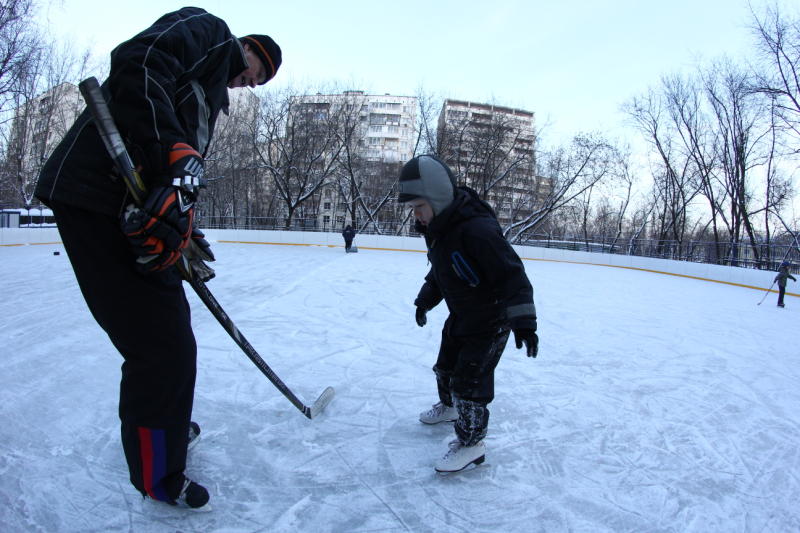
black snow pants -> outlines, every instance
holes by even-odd
[[[780,286],[779,284],[779,294],[777,306],[784,306],[784,299],[786,287],[784,286]]]
[[[436,364],[433,368],[436,375],[440,401],[449,406],[455,406],[458,412],[458,418],[454,426],[456,435],[461,443],[467,446],[474,445],[483,439],[487,433],[489,414],[488,404],[494,399],[494,371],[505,348],[509,335],[509,327],[501,326],[493,333],[471,336],[452,336],[449,332],[452,318],[448,318],[442,332],[442,339]]]
[[[165,272],[143,275],[134,269],[135,258],[116,218],[61,204],[54,204],[52,208],[62,240],[83,295],[92,314],[123,358],[119,405],[122,442],[132,483],[142,494],[161,501],[172,501],[180,492],[185,466],[196,373],[196,343],[191,326],[190,310],[179,274],[174,267]]]

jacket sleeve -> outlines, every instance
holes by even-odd
[[[176,112],[179,91],[185,91],[190,81],[200,78],[210,79],[227,84],[232,54],[242,54],[240,45],[222,20],[198,8],[183,8],[160,19],[151,27],[118,46],[111,54],[111,70],[108,82],[112,112],[122,135],[133,146],[134,156],[143,167],[143,175],[148,182],[166,183],[167,155],[169,149],[175,142],[185,142],[193,145],[194,133],[185,131]]]
[[[522,328],[537,329],[537,318],[533,295],[533,288],[528,278],[521,260],[512,247],[501,233],[499,227],[489,227],[483,225],[474,228],[469,237],[464,240],[465,252],[478,264],[479,276],[484,278],[481,282],[486,283],[493,288],[496,295],[505,308],[506,317],[513,329]]]
[[[418,294],[414,302],[415,306],[421,307],[427,310],[432,309],[438,305],[442,300],[443,296],[433,275],[433,270],[431,269],[425,278],[425,281]]]

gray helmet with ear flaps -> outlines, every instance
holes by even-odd
[[[452,172],[446,164],[433,155],[420,155],[407,162],[402,169],[399,181],[399,187],[398,202],[404,203],[420,197],[428,201],[433,209],[434,215],[438,215],[451,204],[455,196],[456,183]]]

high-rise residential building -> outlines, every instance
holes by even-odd
[[[500,224],[504,227],[529,215],[533,208],[533,200],[541,195],[543,182],[536,175],[536,133],[533,112],[503,106],[448,99],[443,102],[438,122],[438,150],[440,155],[455,172],[460,183],[475,189],[496,210]]]
[[[311,112],[337,120],[336,128],[343,132],[341,140],[348,142],[348,163],[355,167],[363,177],[357,196],[366,203],[379,201],[380,196],[388,191],[397,177],[401,165],[413,156],[416,143],[417,97],[409,96],[367,94],[359,90],[350,90],[335,94],[302,95],[297,100]],[[347,211],[348,202],[354,202],[352,191],[345,190],[340,182],[322,188],[319,196],[318,225],[322,228],[342,228],[345,224],[352,223],[352,214]]]
[[[0,170],[6,175],[0,181],[7,186],[2,189],[2,201],[18,205],[26,205],[33,201],[33,191],[40,169],[84,107],[84,102],[76,85],[69,83],[63,83],[36,97],[28,100],[14,109],[4,156]],[[10,183],[13,187],[7,188]]]

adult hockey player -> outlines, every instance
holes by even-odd
[[[194,208],[203,174],[203,158],[220,112],[228,112],[228,88],[252,87],[273,79],[283,59],[278,45],[268,35],[233,36],[224,21],[198,8],[188,7],[162,16],[153,25],[111,51],[110,74],[102,87],[114,119],[149,192],[141,209],[135,207],[106,150],[87,110],[82,113],[46,163],[39,177],[35,195],[52,208],[62,240],[89,310],[123,357],[119,407],[122,442],[132,484],[146,497],[171,504],[200,508],[210,500],[206,489],[184,475],[196,376],[196,344],[180,275],[174,265],[192,238],[209,259],[214,259],[207,242],[194,226]]]
[[[782,308],[785,307],[784,303],[784,299],[787,283],[787,279],[790,279],[796,282],[796,279],[789,272],[789,263],[784,261],[780,266],[774,281],[778,283],[779,291],[777,306]]]
[[[536,357],[538,351],[537,320],[532,288],[520,259],[503,235],[493,210],[471,188],[457,187],[451,168],[431,154],[414,158],[405,164],[400,175],[398,201],[413,208],[417,229],[425,236],[431,268],[415,301],[417,324],[421,327],[427,323],[426,313],[444,299],[450,313],[444,325],[438,357],[434,368],[440,401],[429,410],[420,414],[420,421],[427,424],[454,421],[456,439],[451,442],[448,451],[434,466],[438,472],[453,472],[484,461],[489,412],[488,405],[494,398],[494,370],[504,350],[509,334],[513,331],[517,348],[525,347],[527,356]]]

